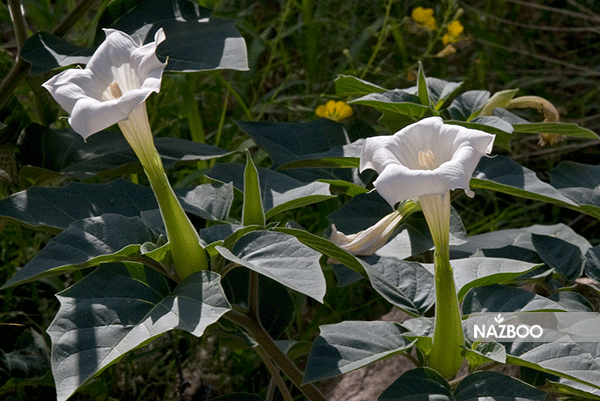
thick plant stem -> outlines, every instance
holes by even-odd
[[[435,322],[432,349],[429,358],[429,365],[446,378],[451,378],[456,374],[462,363],[461,347],[464,343],[464,336],[462,328],[462,323],[452,268],[449,259],[449,233],[450,211],[450,192],[443,195],[427,195],[420,198],[421,206],[429,227],[435,246],[434,261],[435,291],[436,289]]]
[[[311,401],[326,401],[326,399],[314,385],[310,384],[302,385],[303,374],[278,346],[265,330],[254,319],[247,315],[237,311],[231,310],[224,315],[225,318],[242,327],[251,335],[261,348],[273,361],[303,394]]]

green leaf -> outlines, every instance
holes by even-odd
[[[389,302],[413,316],[422,316],[433,304],[435,299],[434,290],[434,275],[418,263],[414,262],[409,262],[394,258],[385,258],[374,256],[361,258],[365,262],[364,266],[372,286],[381,295]]]
[[[475,313],[492,312],[520,312],[543,311],[565,311],[569,309],[549,299],[522,289],[495,284],[487,286],[474,288],[469,292],[465,296],[462,307],[462,312],[467,315]]]
[[[268,153],[275,168],[296,160],[308,157],[312,155],[330,151],[333,147],[346,145],[350,142],[345,126],[325,118],[308,122],[296,123],[241,122],[237,122],[239,128],[252,137],[256,144]]]
[[[153,240],[152,234],[139,217],[126,217],[114,214],[107,214],[73,222],[66,230],[56,236],[28,263],[19,270],[2,288],[33,281],[42,278],[68,271],[97,265],[104,262],[114,262],[135,259],[139,254],[141,244]]]
[[[301,229],[286,227],[275,227],[273,231],[281,232],[296,237],[299,241],[313,249],[344,265],[360,275],[365,273],[364,265],[356,257],[327,239],[323,238]]]
[[[457,246],[452,246],[452,251],[460,251],[472,255],[479,250],[500,249],[512,246],[534,251],[535,249],[532,243],[532,235],[535,234],[555,237],[576,245],[580,248],[581,252],[585,254],[591,246],[589,242],[583,237],[578,234],[569,227],[563,224],[557,224],[553,225],[534,225],[524,228],[500,230],[469,237],[468,242]]]
[[[415,121],[423,117],[431,111],[429,106],[421,104],[419,97],[404,90],[399,89],[389,91],[370,94],[351,101],[350,104],[355,104],[373,107],[383,113],[387,113],[389,118],[389,114],[393,115],[398,114],[405,116]]]
[[[284,164],[278,167],[278,169],[301,168],[358,168],[360,155],[364,144],[364,139],[360,139],[350,144],[340,146],[336,146],[325,152],[306,155],[301,158]]]
[[[583,272],[585,259],[579,247],[561,239],[550,236],[533,234],[532,241],[536,251],[545,263],[566,279],[568,284],[572,283],[581,276]]]
[[[155,32],[162,27],[167,39],[157,48],[157,56],[161,59],[168,59],[166,70],[187,72],[220,69],[248,70],[248,64],[245,40],[235,27],[236,20],[211,17],[212,11],[187,0],[149,0],[138,4],[132,9],[122,8],[116,13],[112,10],[108,10],[101,16],[96,38],[99,39],[104,37],[100,27],[109,27],[121,30],[131,35],[137,35],[145,43],[153,41]],[[113,7],[120,7],[118,2]]]
[[[40,379],[48,372],[50,365],[50,350],[42,334],[39,333],[30,328],[23,331],[15,343],[12,351],[8,352],[0,349],[0,394],[4,394],[8,387],[15,386],[19,383],[8,383],[11,378],[23,380],[28,379]],[[13,345],[9,343],[9,347]]]
[[[184,280],[171,292],[163,276],[151,269],[137,265],[108,264],[101,267],[68,289],[56,295],[62,305],[48,331],[52,339],[52,368],[56,384],[58,401],[63,401],[70,397],[78,388],[107,367],[121,359],[127,352],[144,345],[165,332],[175,329],[182,329],[198,337],[202,335],[207,326],[215,322],[230,309],[217,274],[207,271],[192,274]]]
[[[330,193],[328,184],[319,182],[304,183],[286,175],[270,169],[258,167],[258,178],[260,185],[260,193],[266,218],[268,219],[281,212],[297,208],[330,199],[334,196]],[[234,188],[240,191],[244,191],[244,166],[239,163],[230,163],[226,164],[217,164],[209,171],[205,174],[208,178],[225,183],[232,182]]]
[[[156,209],[158,206],[150,188],[119,179],[107,184],[84,184],[72,182],[62,187],[51,188],[33,187],[15,194],[5,199],[0,202],[0,216],[29,227],[48,230],[54,232],[59,232],[75,221],[94,216],[113,213],[128,217],[139,216],[142,211]],[[116,198],[120,202],[115,202]]]
[[[458,401],[479,400],[483,399],[488,400],[506,401],[510,400],[519,401],[529,400],[534,401],[543,401],[548,397],[546,393],[515,378],[491,371],[480,371],[472,374],[464,378],[459,384],[454,391],[455,399]]]
[[[453,401],[452,397],[450,387],[444,378],[431,368],[419,368],[405,372],[379,396],[378,401],[394,401],[398,400],[409,401]]]
[[[494,158],[482,158],[470,182],[472,188],[488,189],[524,198],[551,203],[572,208],[577,207],[576,203],[565,196],[554,187],[540,180],[533,171],[521,166],[507,157],[503,156],[497,156]]]
[[[510,259],[472,257],[474,258],[456,259],[451,261],[458,294],[459,301],[462,301],[468,291],[472,288],[507,282],[523,274],[533,270],[542,265],[524,262]]]
[[[85,143],[81,136],[70,129],[54,130],[35,124],[30,124],[25,130],[20,140],[18,148],[22,164],[26,164],[60,172],[68,177],[78,179],[89,179],[99,174],[108,175],[119,175],[135,172],[143,172],[139,160],[123,136],[120,132],[102,131],[88,138]],[[209,160],[225,156],[233,153],[220,148],[179,138],[154,137],[156,147],[167,170],[180,165],[193,164],[200,160]]]
[[[465,358],[471,368],[475,368],[489,362],[506,363],[506,351],[504,346],[494,341],[482,343],[474,343],[472,348],[465,348]]]
[[[463,93],[453,100],[451,104],[447,109],[448,112],[453,120],[466,121],[467,122],[476,117],[488,101],[490,97],[490,91],[472,90]]]
[[[445,121],[448,124],[459,125],[467,128],[480,130],[497,136],[494,141],[494,145],[510,150],[510,141],[512,137],[513,127],[511,124],[500,118],[495,116],[486,116],[484,117],[477,117],[468,122],[464,121],[453,120]]]
[[[192,189],[188,188],[179,188],[174,190],[185,211],[192,214],[208,220],[219,221],[227,221],[234,198],[233,187],[230,183],[225,184],[206,184],[200,185]]]
[[[105,214],[117,214],[127,217],[141,216],[144,212],[158,209],[154,194],[149,187],[134,184],[120,178],[107,184],[85,184],[73,182],[61,187],[32,187],[0,201],[0,216],[9,220],[26,226],[58,233],[75,221]],[[187,212],[203,218],[217,221],[226,219],[233,199],[232,189],[230,185],[217,185],[205,184],[192,189],[180,189],[176,190],[183,207]]]
[[[244,197],[242,215],[242,221],[245,226],[252,225],[265,226],[265,215],[263,209],[263,204],[261,194],[260,182],[258,172],[249,152],[246,148],[246,165],[244,171],[244,176],[243,193]]]
[[[451,82],[445,81],[437,78],[427,77],[426,82],[430,100],[433,106],[433,110],[437,110],[441,109],[448,99],[452,97],[462,86],[463,82]]]
[[[367,365],[371,363],[409,349],[413,345],[402,336],[403,328],[396,322],[373,321],[369,322],[361,321],[345,321],[340,323],[320,326],[320,334],[315,340],[308,358],[304,379],[304,383],[309,383],[334,377],[351,371]]]
[[[353,76],[345,75],[341,74],[334,81],[335,91],[338,96],[361,96],[373,93],[385,92],[387,90],[379,86]]]
[[[585,274],[589,277],[593,278],[597,281],[600,281],[600,245],[598,245],[589,249],[585,255]]]
[[[463,378],[454,391],[452,396],[448,383],[436,372],[429,368],[420,368],[406,372],[396,381],[379,397],[377,401],[425,401],[438,400],[467,401],[478,400],[501,401],[543,401],[547,397],[546,393],[515,378],[491,371],[482,371],[476,372]]]
[[[560,382],[556,382],[547,380],[543,388],[545,390],[552,393],[556,393],[560,395],[572,396],[579,397],[583,399],[587,399],[600,400],[600,390],[583,384],[565,379],[561,379]]]
[[[81,64],[85,65],[89,60],[95,49],[78,46],[71,43],[66,40],[47,32],[37,32],[30,36],[24,43],[20,53],[20,56],[31,65],[31,74],[36,75],[44,73],[60,67],[64,67],[75,64]]]
[[[422,63],[420,61],[418,62],[419,70],[418,68],[417,85],[416,92],[421,104],[430,108],[431,104],[430,96]]]
[[[326,289],[325,278],[319,263],[320,254],[300,242],[293,236],[281,232],[265,231],[253,231],[240,238],[235,244],[231,251],[221,246],[216,247],[217,251],[226,259],[264,275],[296,291],[309,296],[322,303]]]
[[[596,360],[598,355],[593,355],[584,347],[574,342],[568,342],[567,338],[563,337],[554,342],[549,343],[545,342],[533,342],[525,343],[521,341],[515,341],[507,344],[507,363],[526,367],[558,376],[579,383],[600,389],[600,365]]]
[[[553,122],[549,122],[546,123],[513,124],[514,132],[517,133],[529,133],[533,134],[537,133],[562,135],[579,138],[588,139],[598,139],[599,137],[595,132],[573,123]]]
[[[295,309],[293,300],[287,288],[279,283],[266,277],[261,275],[259,278],[259,319],[262,325],[267,331],[271,337],[275,339],[285,332],[293,318]],[[222,285],[228,300],[232,304],[239,304],[246,308],[248,307],[249,271],[245,268],[235,268],[227,273],[222,279]]]
[[[551,294],[548,298],[562,305],[566,308],[571,311],[591,312],[595,309],[589,300],[579,293],[570,291],[559,291]]]
[[[598,190],[600,183],[600,167],[568,161],[563,161],[557,165],[554,169],[548,172],[551,184],[562,194],[574,202],[580,205],[580,210],[595,217],[600,217],[600,190]]]

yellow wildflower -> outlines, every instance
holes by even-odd
[[[349,117],[353,114],[353,110],[349,105],[342,101],[338,101],[330,100],[325,105],[321,105],[316,108],[315,112],[318,116],[327,118],[334,121],[339,121]]]
[[[412,19],[419,25],[431,31],[436,30],[437,25],[434,15],[433,17],[434,11],[430,8],[425,9],[422,7],[416,7],[411,14]]]
[[[453,20],[447,27],[448,34],[452,36],[457,37],[463,32],[464,28],[461,23],[457,20]]]
[[[443,44],[446,46],[450,44],[458,42],[460,38],[459,38],[464,29],[463,25],[457,20],[453,20],[447,27],[447,33],[443,35],[442,40]]]

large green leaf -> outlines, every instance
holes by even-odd
[[[363,275],[365,271],[363,263],[355,256],[343,249],[339,247],[331,241],[302,229],[290,227],[275,227],[273,230],[291,235],[295,237],[301,242],[306,245],[332,259],[331,263],[340,263],[357,273]]]
[[[99,27],[109,27],[121,30],[147,43],[154,40],[154,33],[162,26],[166,35],[166,40],[158,47],[157,54],[161,59],[169,58],[166,70],[175,71],[193,71],[223,69],[248,70],[248,65],[245,41],[235,27],[235,20],[211,17],[211,10],[185,0],[150,0],[138,4],[131,8],[131,1],[115,1],[110,4],[100,18],[97,39],[98,44],[105,37]],[[37,74],[74,64],[86,64],[93,53],[94,49],[77,46],[65,40],[46,32],[38,32],[26,41],[21,56],[32,65],[32,73]]]
[[[350,102],[352,104],[363,105],[373,107],[383,113],[399,114],[407,117],[413,120],[417,120],[423,117],[432,110],[426,105],[421,104],[419,97],[404,90],[398,89],[389,91],[380,93],[374,93],[363,96]]]
[[[212,11],[188,0],[150,0],[140,3],[130,10],[116,9],[120,4],[115,4],[102,15],[99,24],[102,27],[110,26],[133,35],[137,35],[146,43],[154,40],[154,34],[159,28],[163,28],[167,39],[157,49],[157,56],[162,59],[169,58],[166,70],[175,71],[193,71],[223,69],[248,70],[248,64],[245,40],[235,27],[236,20],[211,17]],[[99,31],[98,36],[103,37]]]
[[[564,195],[581,206],[582,211],[593,216],[600,217],[600,167],[592,165],[578,163],[570,161],[563,161],[557,165],[554,169],[548,172],[552,185],[560,191]]]
[[[387,91],[386,89],[379,86],[353,76],[345,75],[339,75],[334,81],[335,90],[337,95],[342,96],[361,96],[373,93],[378,93]]]
[[[120,132],[102,131],[89,137],[86,141],[71,129],[54,130],[35,124],[30,124],[25,130],[21,138],[19,146],[20,160],[22,164],[35,166],[58,172],[69,177],[79,179],[87,179],[101,173],[105,175],[118,175],[134,172],[141,172],[142,168],[137,157],[123,136]],[[179,138],[155,137],[155,145],[167,170],[179,165],[192,164],[199,160],[208,160],[225,156],[233,153],[220,148]]]
[[[78,46],[67,41],[50,33],[44,32],[37,32],[29,37],[24,43],[20,53],[20,56],[31,65],[31,74],[36,75],[58,68],[76,64],[86,64],[89,60],[95,49]]]
[[[453,96],[462,86],[462,82],[450,82],[436,78],[429,77],[426,78],[426,82],[430,100],[434,110],[438,110],[443,107],[447,100],[453,97]]]
[[[260,193],[266,218],[270,218],[278,213],[288,210],[323,201],[333,197],[329,190],[329,184],[318,182],[304,183],[286,175],[270,169],[257,167],[260,186]],[[232,182],[234,188],[240,191],[244,191],[244,165],[237,163],[230,163],[226,164],[217,164],[209,171],[205,174],[211,179],[225,183]]]
[[[279,166],[279,169],[299,168],[359,168],[359,160],[363,147],[364,139],[358,139],[358,140],[348,145],[336,146],[325,152],[310,154],[298,159]]]
[[[469,237],[468,242],[460,245],[451,246],[451,251],[464,252],[469,255],[473,255],[480,250],[487,256],[486,250],[497,249],[504,251],[509,246],[535,251],[532,238],[533,234],[553,237],[578,246],[584,255],[591,247],[589,241],[564,224],[559,224],[550,225],[534,225],[524,228],[500,230]],[[504,257],[509,257],[505,253]]]
[[[350,142],[348,133],[345,126],[325,118],[308,122],[296,123],[241,122],[237,122],[238,126],[245,132],[252,137],[256,144],[268,153],[275,168],[293,161],[306,158],[312,155],[330,151],[333,147],[346,145]]]
[[[551,122],[546,123],[534,123],[512,124],[514,132],[523,133],[533,133],[554,134],[586,139],[598,139],[599,137],[596,133],[590,130],[573,123]]]
[[[0,396],[10,391],[11,383],[8,382],[13,379],[20,380],[25,380],[30,379],[39,380],[48,372],[50,365],[50,350],[45,340],[43,335],[30,328],[22,332],[15,343],[12,351],[8,352],[0,349]],[[14,344],[9,344],[9,348]]]
[[[569,309],[562,305],[545,297],[530,292],[520,288],[510,287],[495,284],[487,286],[474,288],[469,292],[465,296],[462,307],[463,314],[467,314],[490,312],[520,312],[543,311],[565,311]]]
[[[61,305],[60,309],[48,331],[52,339],[52,365],[59,401],[64,401],[92,377],[119,360],[128,352],[146,344],[161,334],[174,329],[184,330],[196,336],[201,336],[208,325],[215,322],[230,309],[217,274],[207,271],[192,274],[184,280],[171,292],[163,276],[151,269],[136,265],[111,264],[103,265],[75,285],[57,295]]]
[[[292,289],[322,302],[326,291],[325,278],[319,263],[320,254],[299,241],[295,237],[281,232],[267,231],[253,231],[241,237],[235,244],[231,250],[220,246],[216,247],[217,251],[226,259],[264,275]]]
[[[0,201],[0,216],[23,225],[58,233],[75,221],[105,214],[117,214],[128,217],[140,216],[146,211],[159,209],[152,190],[148,187],[134,184],[120,178],[107,184],[84,184],[73,182],[61,187],[32,187]],[[215,220],[226,220],[233,200],[233,191],[230,185],[217,185],[205,184],[192,189],[177,189],[176,192],[185,210],[190,213],[206,219]]]
[[[434,400],[471,401],[478,400],[501,401],[542,401],[546,399],[547,394],[515,378],[491,371],[484,371],[476,372],[462,379],[452,393],[449,385],[438,373],[429,368],[420,368],[406,372],[397,380],[379,397],[377,401],[428,401]]]
[[[565,196],[554,187],[540,180],[533,171],[521,166],[509,158],[504,156],[497,156],[493,158],[482,158],[471,180],[471,184],[472,188],[488,189],[516,196],[534,200],[552,203],[562,206],[571,207],[577,207],[577,204]]]
[[[532,234],[532,242],[536,251],[545,263],[559,274],[565,278],[568,284],[573,283],[576,279],[580,277],[583,272],[585,260],[584,256],[580,248],[576,245],[555,237],[549,236]]]
[[[462,300],[466,294],[471,288],[503,283],[511,280],[540,266],[535,264],[509,259],[472,257],[474,258],[457,259],[450,261],[453,269],[459,300]]]
[[[452,101],[451,105],[447,109],[447,110],[453,120],[469,121],[477,116],[480,111],[485,105],[490,97],[489,91],[473,90],[465,92]]]
[[[73,222],[68,228],[56,236],[28,263],[24,266],[5,284],[3,288],[32,281],[41,278],[71,270],[98,265],[103,262],[112,262],[136,259],[140,252],[140,245],[153,240],[153,235],[139,217],[126,217],[114,214],[106,214]]]
[[[309,383],[334,377],[351,371],[367,365],[371,363],[409,349],[413,345],[402,336],[403,328],[396,322],[373,321],[369,322],[361,321],[345,321],[337,324],[320,326],[320,334],[315,340],[308,358],[304,379],[304,383]]]
[[[421,265],[415,262],[409,262],[394,258],[384,258],[375,256],[361,258],[366,262],[364,265],[370,281],[374,289],[387,300],[394,305],[414,316],[419,316],[424,314],[434,303],[434,278],[432,273],[427,270]]]

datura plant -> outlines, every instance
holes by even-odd
[[[40,280],[55,291],[59,304],[52,323],[36,322],[17,311],[1,323],[2,330],[23,332],[18,340],[8,336],[0,353],[0,395],[32,385],[55,386],[57,400],[122,398],[129,376],[146,377],[123,366],[160,336],[163,344],[185,335],[195,347],[218,343],[218,363],[190,360],[205,352],[186,352],[179,342],[168,348],[179,366],[223,367],[215,377],[228,378],[227,367],[242,363],[251,380],[234,381],[223,399],[241,401],[303,400],[324,401],[333,378],[395,355],[403,355],[410,364],[374,396],[367,380],[360,398],[365,400],[408,401],[432,399],[520,401],[562,397],[600,398],[600,316],[597,303],[600,274],[600,247],[571,228],[570,215],[592,226],[600,216],[599,167],[566,160],[537,173],[510,158],[515,138],[542,135],[546,147],[557,141],[598,141],[597,133],[559,119],[557,107],[537,95],[509,89],[493,94],[483,90],[461,91],[462,83],[427,77],[420,63],[414,86],[389,89],[350,75],[340,75],[323,95],[332,101],[306,113],[306,121],[251,121],[260,114],[236,87],[230,75],[206,70],[248,70],[247,44],[232,20],[215,18],[209,10],[186,0],[147,0],[143,2],[112,2],[98,17],[98,46],[86,49],[44,31],[27,38],[27,29],[19,30],[19,56],[12,71],[0,86],[0,100],[23,106],[34,97],[49,125],[22,123],[17,150],[22,161],[19,188],[0,201],[2,227],[22,226],[45,232],[43,247],[4,252],[19,258],[7,263],[2,297],[17,296],[16,288]],[[518,211],[544,206],[559,223],[518,228],[519,220],[489,225]],[[365,305],[399,309],[405,314],[402,323],[365,317]],[[221,106],[193,88],[214,87],[216,82],[227,92]],[[450,12],[433,28],[462,35]],[[433,9],[419,9],[412,15],[415,23],[432,27]],[[180,396],[184,384],[174,379],[162,400]],[[26,20],[11,0],[11,13],[17,28]],[[532,121],[512,112],[523,107],[533,108]],[[524,199],[528,206],[498,210],[499,206]],[[395,26],[394,38],[402,36],[414,23]],[[142,357],[161,369],[160,361],[149,352]],[[17,81],[28,74],[44,74],[21,85]],[[231,110],[240,118],[232,125],[226,121]],[[15,122],[22,107],[6,113]],[[17,129],[6,121],[0,131]],[[219,117],[203,121],[204,112]],[[522,369],[494,369],[511,364]]]

